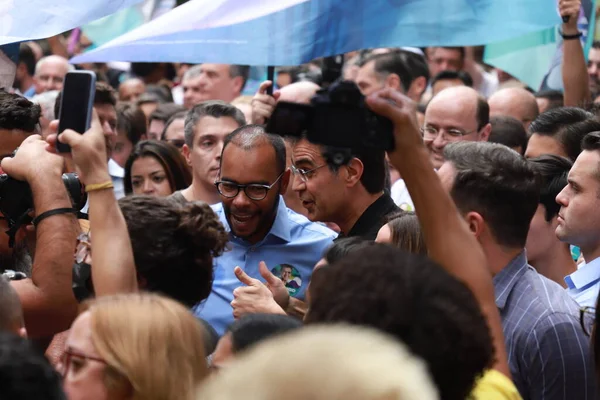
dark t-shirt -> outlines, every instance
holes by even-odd
[[[369,206],[357,221],[352,228],[347,234],[341,233],[336,240],[346,237],[354,237],[358,236],[368,240],[375,240],[378,232],[381,227],[387,223],[387,217],[391,214],[402,210],[397,206],[389,195],[384,194]]]

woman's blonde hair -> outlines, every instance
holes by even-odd
[[[423,361],[412,355],[402,343],[384,334],[369,328],[345,325],[319,326],[315,325],[263,342],[240,356],[199,389],[197,400],[283,400],[436,400],[440,398]]]
[[[131,399],[158,400],[180,399],[185,400],[192,398],[196,387],[207,374],[207,369],[203,339],[204,329],[196,318],[184,307],[173,300],[154,294],[140,293],[102,297],[85,304],[82,310],[90,312],[92,329],[92,340],[98,353],[107,363],[105,382],[109,389],[131,390]]]

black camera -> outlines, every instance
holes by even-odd
[[[337,164],[341,163],[346,157],[345,153],[365,147],[387,151],[394,149],[393,125],[390,120],[374,113],[366,106],[364,97],[355,83],[350,81],[342,81],[333,84],[327,89],[321,90],[312,98],[310,105],[285,102],[279,102],[267,124],[266,128],[267,132],[283,136],[304,137],[311,142],[328,146],[339,149],[341,159],[331,160]]]
[[[30,223],[32,219],[28,214],[34,209],[34,204],[31,190],[27,182],[14,179],[5,174],[0,174],[0,211],[8,223],[9,229],[9,237],[11,231],[15,230],[20,226]],[[80,181],[75,173],[62,174],[62,180],[69,194],[73,208],[79,211],[85,206],[87,199],[85,188]]]

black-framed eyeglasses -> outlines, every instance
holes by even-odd
[[[307,182],[309,178],[313,176],[315,171],[325,166],[326,164],[321,165],[316,167],[309,170],[301,169],[302,168],[297,168],[292,164],[291,166],[290,164],[290,169],[295,176],[299,176],[300,178],[303,182]]]
[[[223,197],[230,198],[234,198],[238,195],[240,190],[243,189],[247,197],[252,200],[257,201],[263,200],[267,195],[270,189],[281,179],[285,172],[284,170],[271,185],[257,184],[239,184],[228,181],[218,181],[214,183],[218,191]]]
[[[591,336],[592,330],[593,325],[595,321],[596,312],[596,308],[587,306],[580,308],[580,324],[584,332],[587,336]]]

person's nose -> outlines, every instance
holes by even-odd
[[[252,202],[252,200],[248,198],[248,197],[243,189],[240,189],[239,193],[237,194],[235,198],[233,198],[232,204],[237,208],[242,208],[250,206]]]
[[[152,184],[150,180],[146,180],[144,183],[143,189],[143,193],[147,195],[153,194],[154,190],[154,186]]]
[[[296,192],[300,192],[306,189],[306,184],[299,175],[299,174],[292,173],[292,190]]]

